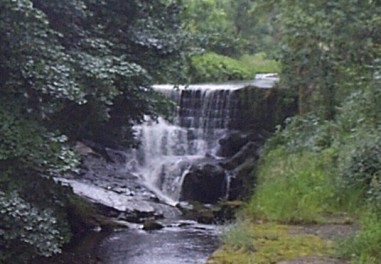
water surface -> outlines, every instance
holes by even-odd
[[[208,257],[218,246],[218,240],[219,228],[215,226],[195,224],[181,227],[176,226],[172,227],[167,227],[161,230],[150,231],[146,231],[139,229],[130,229],[117,232],[111,234],[104,239],[99,246],[98,251],[98,256],[104,264],[195,264],[204,263]]]

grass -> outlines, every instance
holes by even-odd
[[[261,161],[258,179],[258,185],[254,195],[244,210],[244,214],[251,218],[288,223],[320,222],[322,213],[328,212],[332,209],[331,200],[335,192],[333,181],[331,175],[324,170],[321,154],[307,152],[285,155],[281,147],[267,154],[265,159]]]
[[[360,220],[361,229],[354,235],[346,240],[341,244],[340,251],[342,255],[351,259],[352,263],[361,264],[379,264],[381,259],[381,222],[380,218],[377,214],[369,212],[365,212],[362,216]]]
[[[257,53],[253,55],[248,55],[250,54],[243,55],[240,59],[240,61],[250,69],[251,69],[251,72],[260,73],[279,73],[280,71],[280,65],[277,61],[269,59],[266,58],[266,54],[262,52],[261,53]]]
[[[222,237],[222,245],[219,250],[214,253],[207,263],[211,264],[216,263],[249,264],[253,263],[258,264],[264,264],[275,263],[278,261],[292,259],[299,256],[330,256],[333,252],[333,246],[332,242],[321,239],[314,235],[290,235],[288,231],[289,226],[270,223],[260,224],[252,224],[243,222],[238,224],[238,226],[234,226],[226,231]],[[237,247],[236,241],[240,246]]]
[[[237,264],[256,263],[275,263],[279,261],[305,256],[330,256],[337,254],[353,263],[360,264],[379,264],[381,259],[381,218],[379,207],[364,199],[363,191],[347,188],[340,183],[338,177],[338,169],[333,161],[337,153],[330,151],[315,152],[306,150],[297,153],[285,151],[281,145],[266,152],[259,162],[257,176],[257,185],[254,194],[243,208],[239,215],[240,221],[230,227],[221,237],[222,245],[213,255],[208,263],[233,263]],[[313,235],[302,234],[296,235],[288,233],[289,224],[303,225],[307,223],[332,224],[332,220],[343,224],[346,218],[350,224],[354,221],[359,228],[355,234],[335,246],[330,240],[325,240]]]

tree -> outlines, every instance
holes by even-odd
[[[49,255],[57,252],[70,236],[65,209],[67,190],[54,183],[49,177],[75,168],[78,164],[78,159],[70,148],[70,142],[85,138],[96,140],[110,144],[120,140],[130,144],[132,140],[131,124],[141,122],[145,115],[156,116],[159,110],[164,110],[169,106],[151,87],[153,82],[173,80],[179,77],[174,65],[181,63],[183,45],[185,40],[180,21],[181,1],[169,0],[156,1],[150,0],[69,0],[65,1],[19,0],[0,0],[0,220],[0,262],[18,261],[14,245],[24,245],[26,250],[19,260],[22,264],[35,254]],[[44,240],[35,233],[38,229],[27,229],[21,234],[14,231],[23,224],[24,208],[32,211],[28,221],[31,225],[41,224],[42,228],[52,228],[51,239]],[[39,195],[29,195],[33,189]],[[46,250],[48,244],[53,250]]]
[[[360,1],[356,0],[348,1],[312,1],[304,2],[288,0],[278,2],[274,1],[263,3],[265,7],[270,7],[278,13],[275,25],[280,35],[280,59],[283,68],[282,75],[282,81],[285,86],[293,88],[298,93],[299,101],[299,110],[301,114],[311,111],[320,111],[325,118],[332,119],[335,114],[335,108],[344,97],[354,90],[362,87],[371,80],[374,72],[374,65],[379,54],[380,32],[379,28],[380,22],[379,18],[380,4],[375,1]]]

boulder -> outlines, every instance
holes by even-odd
[[[219,144],[220,146],[218,151],[218,155],[222,157],[231,157],[239,151],[248,141],[248,137],[239,132],[235,132],[226,136],[219,140]]]
[[[201,164],[192,166],[188,173],[185,176],[183,182],[180,199],[184,201],[198,201],[204,203],[215,203],[226,195],[227,189],[227,176],[225,171],[220,165],[216,164]]]
[[[260,149],[261,145],[257,143],[253,142],[248,142],[245,146],[240,149],[235,155],[226,161],[222,162],[221,165],[224,169],[231,170],[233,170],[237,168],[241,165],[247,160],[252,159],[258,159],[260,154]]]

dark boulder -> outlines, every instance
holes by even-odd
[[[227,177],[224,169],[220,165],[216,164],[201,164],[192,166],[189,172],[185,176],[182,187],[181,194],[181,200],[186,201],[198,201],[204,203],[216,203],[220,199],[226,195],[227,189]]]
[[[235,132],[226,136],[219,140],[219,145],[218,155],[224,157],[230,157],[237,153],[248,141],[248,137],[239,132]]]
[[[258,159],[260,154],[261,144],[260,144],[253,142],[248,142],[245,146],[240,149],[235,155],[226,161],[221,163],[221,166],[225,169],[229,170],[233,170],[237,168],[241,165],[247,160],[252,159]]]

